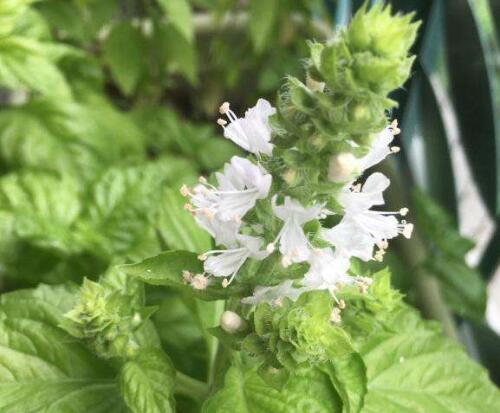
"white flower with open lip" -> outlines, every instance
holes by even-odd
[[[395,135],[399,134],[400,130],[397,126],[397,120],[394,120],[391,125],[385,128],[380,132],[376,136],[372,142],[368,154],[358,159],[358,165],[361,171],[363,171],[379,163],[383,160],[390,154],[399,152],[399,147],[395,146],[391,147],[389,145],[393,140]]]
[[[229,107],[229,103],[223,103],[220,108],[220,113],[226,115],[230,121],[229,125],[224,119],[218,119],[218,124],[224,128],[224,136],[231,140],[244,149],[257,155],[263,154],[267,155],[271,155],[274,146],[270,143],[271,137],[271,129],[267,119],[277,111],[266,99],[259,99],[255,106],[246,111],[244,118],[238,118],[235,114]]]
[[[186,196],[191,196],[192,208],[189,209],[195,216],[200,225],[215,237],[214,233],[218,231],[217,227],[221,221],[231,221],[240,222],[241,218],[254,206],[257,200],[267,197],[271,186],[272,178],[260,165],[256,165],[244,158],[235,156],[225,165],[223,173],[217,173],[216,176],[219,186],[215,187],[202,178],[199,184],[191,191],[185,187],[181,190]]]
[[[394,215],[405,215],[408,211],[405,207],[397,212],[371,211],[371,206],[384,205],[383,192],[390,184],[389,179],[380,173],[371,174],[359,192],[347,190],[339,195],[338,200],[344,209],[345,214],[340,223],[329,230],[323,230],[322,237],[335,246],[338,252],[347,256],[354,256],[366,261],[374,258],[381,261],[387,245],[387,240],[395,237],[399,234],[403,234],[406,238],[410,238],[413,228],[413,224],[409,224],[404,221],[399,222]],[[373,258],[373,249],[375,245],[379,247],[377,254]]]
[[[310,252],[310,243],[302,227],[307,222],[319,217],[323,211],[323,206],[318,204],[305,208],[298,201],[286,196],[283,205],[276,205],[276,196],[272,201],[273,212],[280,220],[284,221],[283,226],[274,242],[268,246],[268,250],[273,250],[275,243],[279,241],[280,246],[279,249],[283,256],[282,260],[282,264],[286,267],[292,263],[304,262],[308,259]]]
[[[200,258],[204,260],[204,271],[217,277],[230,277],[229,281],[226,286],[230,284],[241,267],[248,258],[253,258],[259,260],[264,259],[268,254],[266,250],[260,250],[263,242],[262,238],[247,235],[237,234],[235,238],[236,246],[225,250],[215,250],[204,253]]]
[[[334,253],[329,247],[322,249],[317,249],[312,252],[309,259],[310,267],[308,271],[305,275],[301,283],[306,289],[317,290],[328,290],[332,293],[344,285],[350,285],[356,283],[356,278],[347,274],[350,267],[350,259],[347,257],[338,253]]]

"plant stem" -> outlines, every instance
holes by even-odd
[[[191,398],[200,402],[206,399],[209,393],[209,388],[207,384],[182,373],[177,370],[176,377],[176,385],[175,392],[178,394],[187,396]]]
[[[398,248],[404,261],[411,272],[415,289],[417,293],[419,307],[424,317],[440,321],[445,335],[459,341],[459,337],[453,315],[441,295],[440,286],[437,280],[426,272],[422,265],[425,261],[427,257],[427,249],[425,243],[416,230],[410,240],[404,240],[398,243]],[[400,175],[396,170],[396,165],[392,162],[384,162],[379,169],[391,179],[391,190],[387,196],[387,203],[398,208],[409,204],[409,195],[402,183]]]

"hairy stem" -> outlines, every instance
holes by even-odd
[[[182,373],[178,371],[176,374],[176,386],[175,390],[176,394],[184,395],[200,402],[205,400],[209,393],[209,388],[207,384]]]

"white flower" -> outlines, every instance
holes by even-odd
[[[374,173],[367,179],[360,192],[347,191],[339,195],[338,200],[345,210],[345,214],[340,223],[329,230],[323,230],[323,237],[336,247],[337,251],[347,256],[354,256],[366,261],[373,259],[373,249],[375,245],[381,250],[375,255],[375,259],[381,260],[384,252],[387,247],[387,240],[395,237],[399,234],[403,234],[406,238],[410,237],[413,228],[413,224],[408,224],[404,221],[399,222],[394,215],[405,215],[408,211],[404,208],[397,212],[370,211],[371,206],[384,205],[383,192],[390,184],[390,180],[380,173]]]
[[[322,290],[326,289],[333,293],[337,289],[344,285],[350,285],[356,282],[356,278],[347,274],[350,267],[350,259],[342,254],[335,253],[329,248],[314,250],[310,256],[309,260],[310,266],[309,270],[305,275],[301,283],[306,289],[318,290]]]
[[[277,237],[275,243],[279,240],[280,246],[279,250],[283,256],[282,262],[285,267],[293,263],[303,262],[308,258],[310,251],[310,244],[308,239],[303,230],[302,225],[309,221],[319,217],[323,211],[322,205],[317,204],[307,208],[304,207],[297,201],[285,196],[284,205],[276,205],[276,197],[272,199],[273,207],[273,213],[281,220],[285,222]],[[268,251],[273,249],[268,246]]]
[[[293,286],[293,280],[286,280],[276,286],[266,287],[260,286],[256,287],[252,296],[241,299],[241,303],[255,305],[264,302],[276,305],[280,305],[285,297],[294,301],[306,290],[303,288],[297,288]]]
[[[229,125],[224,119],[219,119],[218,122],[224,129],[224,136],[243,148],[248,151],[258,155],[262,153],[270,156],[274,146],[270,143],[271,137],[271,129],[267,119],[277,111],[266,99],[259,99],[254,107],[247,110],[244,118],[238,118],[235,114],[229,107],[229,103],[226,102],[220,106],[220,113],[227,115],[230,122]]]
[[[368,154],[358,160],[359,164],[360,170],[363,171],[379,163],[386,158],[389,154],[398,152],[400,148],[396,146],[392,147],[389,146],[393,140],[395,135],[397,135],[400,131],[397,126],[397,122],[395,119],[390,126],[378,133],[372,142]]]
[[[180,190],[184,195],[191,196],[191,203],[186,206],[194,215],[199,225],[212,235],[218,244],[229,246],[234,244],[234,238],[242,218],[249,210],[253,208],[257,200],[267,197],[273,178],[260,166],[254,164],[248,160],[240,157],[234,156],[229,163],[224,166],[224,173],[216,173],[219,188],[208,184],[204,178],[200,179],[200,183],[192,191],[185,187]]]
[[[236,239],[238,245],[234,248],[223,250],[214,250],[203,254],[200,258],[205,260],[204,267],[205,272],[213,275],[217,277],[230,277],[228,284],[232,281],[243,264],[250,257],[258,260],[262,260],[268,255],[267,251],[260,251],[263,242],[261,238],[247,235],[237,234]]]
[[[220,197],[218,208],[218,214],[222,220],[229,220],[243,217],[255,204],[258,199],[266,198],[269,192],[272,181],[272,177],[261,165],[256,165],[244,158],[234,156],[229,164],[225,164],[224,173],[216,173],[216,177],[220,187],[215,191]]]

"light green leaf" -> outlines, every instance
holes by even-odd
[[[190,5],[188,0],[159,0],[159,4],[166,13],[172,26],[176,28],[183,37],[190,43],[193,41],[194,34],[194,30]]]
[[[149,350],[144,350],[134,359],[126,363],[123,367],[120,373],[120,385],[123,396],[128,407],[135,413],[166,413],[175,412],[175,403],[173,398],[173,394],[175,381],[175,370],[167,356],[161,350],[151,349]]]
[[[254,369],[232,366],[226,374],[224,387],[205,402],[202,409],[203,413],[286,413],[341,413],[341,402],[328,376],[317,369],[308,367],[297,368],[291,375],[285,386],[280,390],[272,387],[261,378]]]
[[[208,233],[200,229],[193,218],[183,207],[186,201],[181,195],[178,190],[167,188],[162,199],[160,210],[159,223],[159,230],[164,240],[170,249],[183,250],[199,253],[209,250],[211,245],[211,239]]]
[[[103,56],[104,61],[109,65],[111,72],[119,87],[127,95],[132,95],[147,69],[146,41],[139,29],[133,26],[128,22],[122,22],[113,27],[113,28],[102,44]]]
[[[62,313],[71,305],[73,291],[72,287],[52,287],[42,286],[35,290],[28,290],[5,294],[0,299],[0,411],[7,413],[33,412],[50,413],[91,413],[126,412],[113,377],[114,373],[109,364],[98,360],[85,348],[56,326]]]
[[[249,3],[250,21],[250,33],[255,49],[259,52],[265,49],[266,43],[269,39],[276,18],[279,5],[279,0],[253,0]]]
[[[45,45],[33,39],[22,37],[11,36],[0,38],[0,85],[11,89],[32,90],[39,92],[45,95],[54,95],[60,97],[70,97],[71,93],[70,89],[64,77],[55,64],[46,53]]]
[[[7,175],[0,179],[0,210],[7,212],[13,220],[15,234],[21,239],[28,240],[41,247],[52,248],[65,253],[73,253],[82,250],[74,230],[74,225],[81,211],[80,199],[74,182],[69,179],[61,179],[48,174],[27,172],[28,173]]]
[[[142,156],[142,135],[132,122],[103,102],[95,102],[91,105],[85,106],[76,103],[53,98],[39,98],[21,107],[2,110],[0,114],[0,155],[7,166],[12,168],[21,167],[30,167],[50,170],[87,179],[91,179],[113,164]]]
[[[88,225],[97,237],[95,241],[106,255],[126,257],[133,261],[156,254],[160,251],[159,239],[155,229],[157,225],[162,225],[161,211],[165,200],[162,195],[167,184],[178,181],[194,174],[190,164],[183,160],[165,157],[155,161],[125,168],[110,168],[94,186],[88,212]],[[187,235],[179,232],[182,228],[175,227],[176,233],[172,227],[161,229],[163,235],[168,235],[174,243],[188,243]],[[189,234],[195,235],[193,226]],[[191,246],[196,245],[196,241],[192,241]],[[165,231],[172,231],[172,233],[165,234]],[[167,224],[169,218],[165,217]]]
[[[500,392],[489,380],[485,370],[471,361],[457,345],[433,332],[422,330],[414,330],[399,334],[380,333],[372,337],[363,347],[361,352],[367,369],[368,391],[362,413],[482,413],[497,411],[500,404]]]

